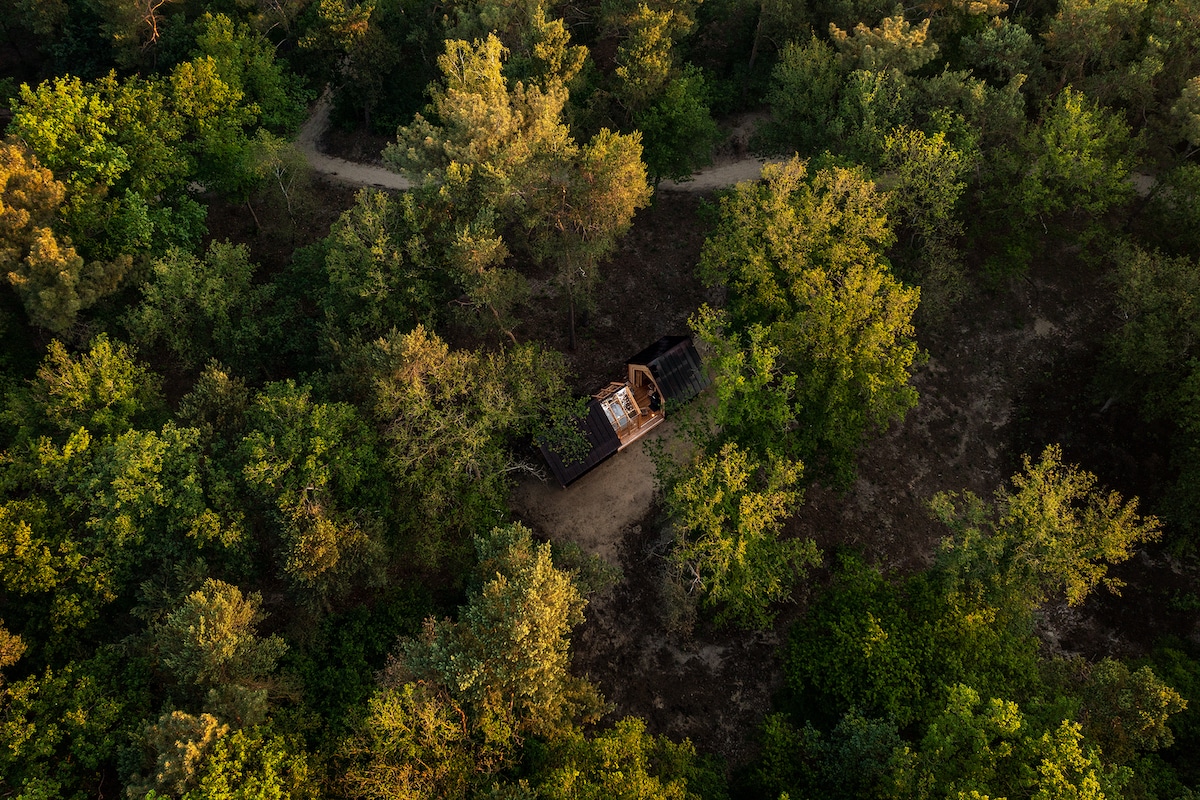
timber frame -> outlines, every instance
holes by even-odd
[[[612,382],[592,396],[580,429],[592,448],[581,460],[565,462],[542,442],[541,450],[554,475],[564,487],[604,460],[635,443],[664,421],[668,408],[691,400],[710,384],[690,337],[668,335],[626,361],[626,380]]]

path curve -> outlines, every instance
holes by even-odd
[[[331,103],[331,92],[327,87],[309,117],[301,127],[296,144],[307,160],[312,170],[338,183],[359,186],[370,186],[393,190],[408,190],[414,185],[408,178],[380,166],[350,161],[326,155],[319,150],[319,143],[328,126]]]

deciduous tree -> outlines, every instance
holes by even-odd
[[[937,495],[932,504],[937,515],[951,527],[952,535],[944,542],[943,569],[962,585],[998,598],[1001,604],[1033,607],[1055,596],[1062,596],[1072,605],[1079,605],[1098,584],[1119,590],[1121,580],[1107,576],[1108,566],[1128,559],[1138,544],[1157,539],[1161,533],[1157,518],[1138,515],[1136,499],[1125,502],[1118,493],[1098,490],[1096,476],[1063,462],[1059,446],[1049,446],[1036,464],[1025,455],[1024,470],[1011,478],[1011,488],[998,489],[995,504],[989,505],[970,493]]]
[[[762,184],[741,184],[721,202],[721,218],[702,250],[700,272],[705,283],[729,287],[727,332],[760,340],[776,350],[775,366],[757,369],[767,383],[773,381],[766,370],[790,377],[790,385],[775,379],[774,386],[788,386],[792,417],[771,449],[789,459],[803,461],[810,470],[844,484],[853,473],[854,455],[868,432],[900,419],[917,401],[908,379],[918,354],[910,321],[920,294],[892,277],[879,251],[892,240],[882,197],[860,171],[840,168],[825,169],[810,177],[805,163],[795,159],[787,164],[765,166]],[[721,387],[742,380],[738,374],[716,374],[718,395],[733,397],[738,393]],[[764,333],[753,334],[757,324]]]
[[[718,620],[765,628],[772,620],[771,604],[786,599],[795,583],[802,579],[807,568],[820,562],[820,555],[811,539],[781,539],[782,522],[799,504],[801,493],[795,489],[803,470],[800,464],[773,460],[761,462],[730,441],[711,454],[699,451],[684,465],[661,465],[659,480],[663,487],[665,503],[674,523],[676,534],[671,556],[689,590],[700,594],[705,604],[718,610]]]

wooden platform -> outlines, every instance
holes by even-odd
[[[664,416],[661,408],[652,412],[650,406],[649,387],[643,386],[634,387],[624,382],[613,382],[594,397],[605,404],[617,404],[607,409],[609,420],[617,434],[620,442],[618,450],[626,448],[663,422]]]

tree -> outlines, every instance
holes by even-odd
[[[1187,703],[1176,690],[1162,681],[1148,665],[1134,671],[1120,661],[1106,658],[1090,668],[1080,692],[1083,702],[1080,716],[1083,731],[1088,740],[1098,746],[1109,763],[1128,764],[1137,753],[1169,748],[1175,740],[1167,724],[1168,718],[1187,708]]]
[[[1030,132],[1023,146],[1030,165],[1015,192],[1028,218],[1066,211],[1096,215],[1132,198],[1134,190],[1128,178],[1136,150],[1129,128],[1119,117],[1069,86],[1046,105],[1039,125]]]
[[[268,384],[255,398],[247,413],[248,430],[240,445],[243,478],[255,494],[268,503],[269,514],[279,538],[281,569],[302,601],[323,609],[358,577],[374,582],[374,571],[380,562],[382,525],[380,510],[386,503],[384,490],[373,482],[379,468],[374,435],[354,407],[344,403],[315,402],[310,387],[289,381]]]
[[[420,114],[397,134],[397,142],[385,150],[385,160],[436,191],[450,203],[456,221],[480,220],[493,209],[501,221],[517,224],[529,234],[532,252],[543,260],[553,255],[560,267],[560,285],[567,297],[573,347],[575,302],[579,293],[595,281],[595,267],[628,228],[634,212],[647,204],[650,192],[642,163],[640,135],[618,135],[604,129],[580,149],[561,120],[568,93],[565,82],[566,37],[559,37],[534,54],[551,65],[536,78],[509,83],[502,70],[507,51],[493,33],[484,41],[447,40],[445,53],[438,60],[444,80],[430,87],[432,102],[429,108],[440,124],[436,126]]]
[[[259,594],[243,595],[238,587],[210,578],[197,590],[182,598],[181,604],[153,626],[151,636],[162,667],[175,682],[185,687],[195,686],[207,691],[207,710],[227,722],[242,726],[258,724],[264,721],[270,677],[278,659],[287,651],[287,645],[276,635],[261,637],[256,629],[265,619]]]
[[[485,741],[502,742],[514,734],[550,735],[562,730],[581,713],[595,714],[598,704],[594,689],[585,681],[570,674],[569,634],[582,620],[586,603],[567,574],[553,567],[549,544],[535,544],[528,529],[516,523],[474,537],[482,583],[459,613],[457,622],[429,620],[421,638],[403,645],[403,662],[410,672],[447,688],[451,697],[461,704]]]
[[[878,27],[872,29],[860,22],[850,34],[831,21],[829,28],[830,38],[842,53],[843,58],[852,68],[875,72],[893,70],[904,72],[914,72],[935,57],[939,49],[937,43],[928,39],[930,19],[926,19],[918,26],[913,26],[905,19],[902,7],[898,7],[892,16],[884,18]]]
[[[29,797],[60,797],[78,800],[104,791],[106,773],[128,741],[130,721],[137,718],[147,704],[137,684],[138,666],[133,658],[120,663],[109,655],[99,654],[88,660],[71,662],[57,668],[34,669],[28,677],[8,683],[0,679],[0,736],[7,745],[0,750],[0,780],[6,791]]]
[[[957,205],[966,185],[963,179],[972,166],[970,156],[953,146],[942,132],[929,136],[919,130],[902,127],[893,131],[885,141],[884,169],[896,179],[888,194],[893,217],[912,233],[908,248],[915,252],[914,280],[921,286],[927,308],[934,303],[943,311],[956,302],[963,293],[961,260],[956,241],[963,235],[964,228],[957,215]]]
[[[1108,342],[1109,359],[1119,372],[1113,383],[1125,393],[1140,398],[1143,412],[1151,419],[1171,417],[1182,412],[1180,391],[1193,371],[1193,360],[1197,354],[1191,344],[1200,332],[1200,313],[1196,310],[1200,299],[1200,268],[1188,257],[1171,257],[1159,251],[1148,251],[1128,244],[1114,251],[1117,309],[1124,322]]]
[[[766,165],[762,184],[741,184],[721,202],[719,222],[704,244],[699,270],[706,284],[728,286],[728,320],[725,333],[703,324],[696,332],[703,338],[756,337],[775,349],[774,366],[766,369],[791,378],[774,383],[790,394],[790,419],[772,447],[784,458],[802,461],[813,474],[827,475],[842,486],[852,476],[854,456],[869,430],[881,428],[900,418],[916,403],[916,392],[909,384],[910,372],[919,355],[910,321],[920,293],[895,280],[879,252],[891,239],[883,198],[859,170],[828,168],[810,177],[805,163],[796,159],[784,165]],[[718,372],[715,377],[719,396],[735,397],[739,374]],[[732,416],[718,410],[717,415],[727,420]]]
[[[245,246],[213,241],[202,259],[182,250],[173,249],[153,263],[153,276],[141,288],[143,301],[125,317],[125,324],[144,347],[165,344],[180,365],[186,369],[195,369],[210,357],[235,365],[253,364],[267,332],[262,329],[262,315],[271,293],[270,286],[258,287],[253,284],[254,265]]]
[[[561,80],[549,80],[545,86],[517,82],[511,87],[501,71],[507,51],[493,33],[473,44],[459,40],[448,40],[437,62],[444,78],[430,87],[432,100],[428,110],[438,122],[436,126],[420,114],[397,132],[397,140],[385,150],[384,161],[420,182],[439,186],[467,216],[473,216],[485,205],[494,206],[505,218],[520,217],[524,207],[543,186],[545,175],[576,152],[567,127],[559,121],[569,93]]]
[[[180,800],[305,800],[319,796],[309,765],[303,741],[293,735],[280,735],[260,726],[253,729],[239,729],[217,739],[199,771],[193,787]]]
[[[1077,723],[1063,721],[1056,731],[1044,733],[1036,748],[1040,759],[1036,765],[1037,777],[1034,786],[1033,800],[1102,800],[1106,797],[1120,797],[1122,789],[1129,778],[1129,769],[1103,765],[1098,751],[1089,747],[1085,749],[1081,729]]]
[[[914,764],[909,767],[915,774],[907,780],[914,786],[930,786],[930,795],[940,797],[989,796],[1002,787],[1019,783],[1022,778],[1019,762],[1025,753],[1030,727],[1015,702],[993,698],[984,700],[976,690],[962,683],[948,687],[945,709],[928,723]]]
[[[56,434],[71,434],[82,428],[97,436],[118,435],[141,423],[151,421],[161,408],[160,379],[136,359],[136,351],[124,342],[110,340],[106,334],[99,334],[91,343],[87,353],[72,355],[60,341],[52,340],[30,390],[30,399],[36,409],[36,418]],[[33,420],[20,420],[27,425]]]
[[[689,740],[676,744],[665,737],[647,734],[645,722],[635,717],[626,717],[590,736],[575,728],[551,742],[548,763],[531,781],[539,796],[551,800],[608,800],[699,800],[701,796],[713,797],[717,794],[703,791],[720,782],[711,763],[699,756]]]
[[[790,42],[784,47],[772,72],[767,98],[772,110],[772,120],[767,123],[765,136],[774,146],[789,146],[807,154],[829,147],[837,132],[833,127],[837,114],[839,92],[845,79],[834,48],[814,35],[805,43]]]
[[[774,460],[763,464],[730,441],[710,455],[699,450],[687,464],[675,465],[660,464],[659,469],[665,504],[675,524],[676,535],[671,557],[690,591],[701,593],[705,604],[719,608],[718,621],[734,621],[749,627],[767,627],[772,619],[769,604],[788,598],[792,585],[800,580],[808,567],[821,563],[815,544],[809,539],[780,539],[782,522],[800,502],[800,493],[793,488],[800,480],[802,465]]]
[[[490,766],[487,751],[481,752],[469,737],[470,733],[463,710],[442,691],[424,683],[406,683],[399,687],[380,689],[370,698],[365,715],[356,732],[343,746],[342,753],[351,763],[345,774],[344,782],[353,795],[371,800],[419,800],[423,798],[461,798],[466,796],[467,788],[479,772],[486,774]]]
[[[685,67],[680,75],[669,82],[656,102],[644,110],[634,114],[633,125],[643,134],[644,156],[647,171],[655,188],[663,177],[677,181],[685,180],[699,167],[711,163],[711,149],[720,135],[709,108],[709,89],[701,72],[691,65]]]
[[[559,180],[546,188],[546,193],[537,199],[532,223],[535,253],[542,259],[557,261],[559,269],[559,283],[568,300],[569,320],[569,349],[575,350],[575,307],[579,300],[589,298],[599,278],[597,264],[609,255],[632,223],[634,213],[648,204],[651,191],[643,164],[640,132],[624,135],[603,129],[579,151],[576,159],[566,166],[569,172],[557,175]]]
[[[877,167],[883,158],[887,138],[894,129],[911,124],[913,108],[912,79],[896,70],[860,70],[849,73],[841,90],[837,118],[832,130],[836,142],[839,134],[844,140],[837,149],[869,167]]]
[[[400,490],[401,505],[396,512],[412,539],[414,551],[434,563],[471,535],[480,534],[502,521],[497,510],[504,508],[512,473],[530,468],[507,444],[517,437],[543,433],[548,422],[569,416],[570,404],[562,357],[532,345],[522,345],[501,353],[455,350],[419,325],[409,334],[392,333],[373,347],[374,412],[388,449],[387,469]]]
[[[971,687],[984,698],[1026,698],[1040,686],[1037,639],[1032,633],[1026,605],[998,605],[959,590],[939,572],[922,573],[903,580],[884,575],[878,568],[865,565],[856,557],[845,553],[834,565],[835,582],[813,605],[804,621],[794,627],[782,656],[791,707],[812,721],[833,724],[840,710],[856,709],[860,714],[892,720],[902,728],[919,723],[928,724],[946,708],[946,687],[962,683]]]
[[[1138,544],[1157,539],[1161,534],[1157,518],[1138,515],[1136,499],[1126,502],[1115,492],[1098,491],[1096,476],[1063,462],[1060,447],[1048,446],[1036,464],[1024,456],[1024,470],[1011,478],[1011,488],[1000,488],[991,507],[973,494],[939,494],[933,501],[934,512],[951,528],[952,536],[944,540],[942,562],[947,574],[961,585],[1001,598],[999,602],[1032,608],[1056,595],[1063,595],[1070,605],[1079,605],[1098,584],[1117,590],[1122,581],[1107,576],[1108,566],[1128,559]]]
[[[35,90],[23,85],[8,133],[20,138],[66,188],[63,230],[87,261],[108,262],[148,252],[162,253],[172,244],[191,245],[200,239],[204,211],[185,191],[193,165],[183,141],[198,105],[175,102],[165,81],[131,77],[120,81],[114,72],[87,84],[74,76],[41,83]]]
[[[5,278],[17,291],[32,323],[61,334],[70,328],[79,312],[113,290],[131,264],[129,258],[118,258],[111,262],[87,262],[78,254],[69,237],[55,232],[55,227],[61,227],[66,188],[48,170],[40,166],[38,159],[19,144],[9,141],[0,144],[0,266]]]
[[[154,753],[155,761],[152,773],[144,778],[136,775],[131,779],[128,791],[132,798],[155,798],[161,795],[178,798],[183,796],[196,785],[205,762],[220,739],[228,735],[230,728],[211,714],[192,715],[181,711],[172,711],[161,716],[156,723],[149,725],[145,735],[146,743]]]
[[[336,221],[323,244],[323,260],[329,287],[322,299],[327,322],[342,341],[371,340],[393,329],[406,331],[421,323],[432,325],[441,293],[439,283],[446,280],[438,254],[446,246],[432,232],[437,212],[407,194],[395,199],[380,191],[365,188],[358,194],[355,204]]]

